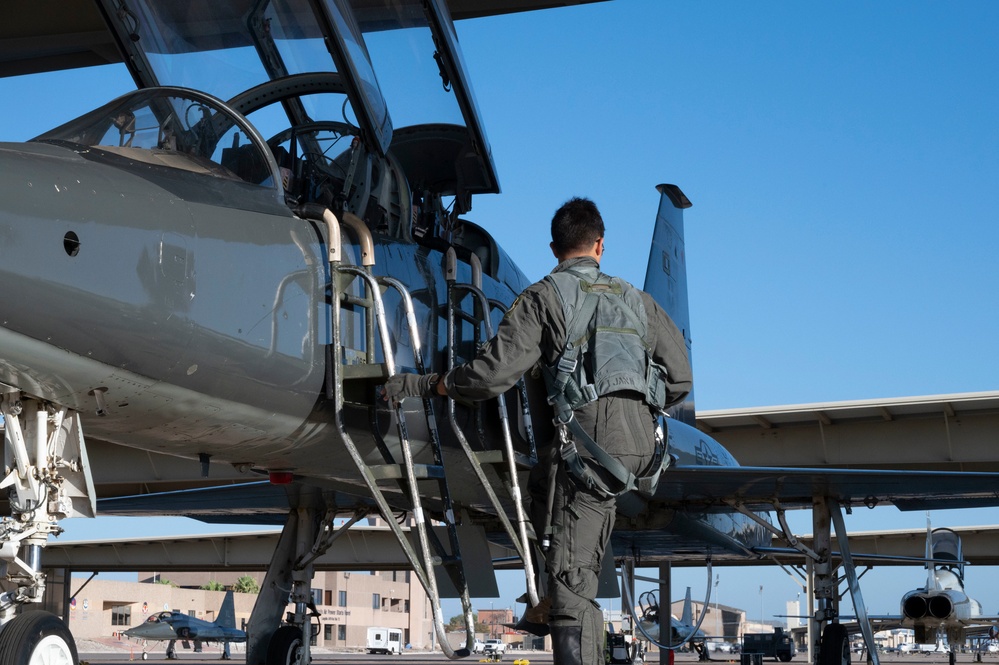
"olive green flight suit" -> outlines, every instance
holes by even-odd
[[[595,600],[603,555],[614,525],[616,501],[580,487],[561,464],[555,478],[555,498],[552,517],[552,543],[547,553],[548,593],[551,599],[550,621],[556,665],[602,665],[604,634],[602,614]],[[493,338],[484,345],[475,359],[448,372],[442,379],[450,397],[471,401],[493,398],[511,388],[520,377],[540,361],[551,366],[565,349],[567,324],[554,285],[542,280],[525,289],[508,311]],[[606,395],[574,412],[582,428],[606,451],[637,476],[646,471],[655,454],[654,421],[651,410],[637,393],[623,392]],[[647,342],[654,360],[668,369],[669,403],[680,401],[691,389],[692,378],[682,333],[650,295],[641,292],[647,316]],[[530,487],[536,531],[542,529],[539,517],[547,507],[547,473],[532,473]],[[582,257],[561,262],[552,272],[587,266],[599,267],[594,258]],[[598,467],[593,470],[601,476],[604,472]],[[589,456],[580,445],[580,455]]]

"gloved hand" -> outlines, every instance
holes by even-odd
[[[385,384],[385,399],[389,400],[396,407],[404,398],[412,396],[429,397],[434,394],[432,389],[439,379],[439,375],[435,373],[419,375],[421,374],[400,373],[389,377]]]

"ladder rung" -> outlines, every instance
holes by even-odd
[[[381,465],[372,465],[369,467],[373,476],[376,480],[401,479],[406,477],[405,466],[397,464],[383,464]],[[418,479],[439,479],[444,478],[444,468],[438,465],[414,464],[413,468],[414,476]]]
[[[481,464],[506,464],[503,450],[490,450],[488,451],[480,451],[476,452],[476,456]],[[536,461],[529,456],[518,453],[514,453],[515,462],[518,468],[529,469],[535,467]]]
[[[344,382],[351,379],[384,379],[388,377],[386,366],[382,363],[360,363],[356,364],[348,364],[342,365],[342,374]]]

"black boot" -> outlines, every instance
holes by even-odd
[[[581,643],[582,633],[582,626],[566,626],[552,625],[551,630],[554,665],[582,665]]]

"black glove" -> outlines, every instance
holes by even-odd
[[[397,406],[404,398],[412,396],[423,397],[429,397],[435,394],[436,385],[440,378],[438,374],[434,373],[421,375],[405,373],[392,375],[385,383],[385,398],[391,402],[393,406]]]

